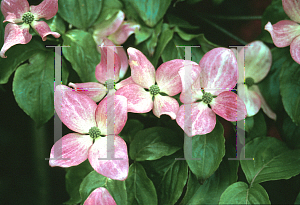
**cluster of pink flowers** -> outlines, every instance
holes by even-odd
[[[130,35],[139,29],[139,25],[124,21],[124,13],[120,10],[110,25],[97,25],[93,35],[96,44],[100,45],[101,60],[95,70],[95,75],[99,83],[92,82],[82,83],[69,83],[70,88],[64,85],[57,85],[54,96],[56,113],[64,124],[76,133],[67,134],[54,144],[51,150],[49,162],[50,166],[69,167],[78,165],[88,159],[95,171],[114,180],[125,180],[128,175],[129,166],[126,142],[118,135],[126,124],[128,112],[139,113],[146,113],[152,110],[155,116],[168,115],[184,130],[189,137],[210,133],[216,125],[216,114],[229,121],[239,121],[246,117],[255,115],[261,107],[270,118],[276,119],[276,115],[270,109],[263,98],[256,83],[262,80],[270,70],[271,64],[271,51],[261,42],[257,41],[249,44],[245,49],[245,78],[239,78],[239,69],[244,69],[243,65],[239,66],[234,52],[226,48],[216,48],[206,53],[198,64],[192,61],[177,59],[163,63],[156,70],[144,54],[134,48],[128,48],[129,61],[123,48],[114,46],[123,44]],[[14,45],[28,43],[31,39],[29,32],[29,24],[38,32],[45,42],[47,35],[52,35],[57,38],[61,35],[51,31],[48,25],[42,21],[35,21],[41,18],[50,19],[57,13],[57,0],[44,0],[40,5],[29,7],[27,0],[2,0],[1,9],[6,21],[10,22],[5,29],[5,42],[0,53],[1,57],[5,57],[5,52]],[[298,52],[293,50],[297,42],[299,33],[297,29],[282,43],[282,29],[287,30],[285,26],[292,28],[297,25],[291,21],[282,21],[272,27],[269,22],[266,26],[274,40],[276,46],[286,46],[290,44],[292,56],[298,63]],[[94,190],[83,204],[116,204],[113,198],[105,188],[101,187]],[[296,1],[283,1],[285,10],[294,21],[300,22],[291,7],[295,6]],[[109,153],[113,151],[108,148],[108,139],[113,136],[114,147],[113,152],[116,159],[107,159]],[[125,74],[129,63],[131,70],[131,76],[117,83]],[[232,91],[238,82],[239,96]],[[184,104],[180,106],[174,96],[180,94],[180,101]],[[186,108],[189,104],[191,111],[190,116],[186,116]],[[191,124],[185,125],[185,118],[191,119]],[[239,53],[239,59],[243,58],[243,54]],[[109,116],[113,116],[113,122]],[[22,25],[15,24],[23,22]]]

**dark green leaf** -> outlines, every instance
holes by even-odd
[[[163,24],[162,32],[157,43],[158,44],[153,57],[154,58],[150,59],[155,68],[157,65],[159,58],[160,58],[163,51],[170,40],[172,39],[173,35],[173,31],[168,28],[170,27],[166,24]]]
[[[79,190],[82,201],[81,200],[81,205],[83,205],[83,204],[88,197],[96,188],[103,187],[106,185],[107,181],[108,178],[98,173],[94,170],[95,171],[92,171],[85,177],[80,185],[80,186]]]
[[[188,165],[192,172],[196,175],[198,180],[202,183],[216,171],[220,164],[225,154],[225,144],[224,131],[223,127],[217,119],[216,125],[213,131],[205,135],[197,135],[192,138],[192,149],[193,155],[192,153],[193,158],[200,158],[200,160],[187,160]]]
[[[254,160],[241,160],[241,166],[244,172],[248,182],[252,185],[252,184],[259,183],[266,181],[284,179],[288,179],[300,173],[300,150],[289,150],[285,143],[275,138],[271,137],[258,137],[247,143],[244,149],[246,150],[245,158],[254,158]]]
[[[152,27],[154,26],[162,19],[166,12],[171,2],[171,0],[166,0],[162,1],[158,0],[124,0],[124,2],[129,6],[127,7],[131,7],[131,10],[135,10],[141,18],[148,26]]]
[[[13,92],[16,100],[21,109],[27,114],[40,126],[45,123],[53,116],[54,112],[54,88],[53,83],[54,69],[54,65],[53,52],[41,51],[29,59],[29,64],[24,64],[19,67],[18,68],[15,74],[13,82]]]
[[[281,110],[282,106],[282,102],[279,87],[279,77],[282,65],[289,57],[290,55],[289,48],[273,48],[272,50],[271,48],[272,58],[272,65],[270,70],[268,74],[258,85],[261,92],[265,100],[273,111],[277,113]]]
[[[66,26],[64,21],[57,13],[54,17],[48,20],[45,20],[45,21],[49,26],[52,32],[57,32],[61,34],[64,34],[66,30]]]
[[[295,204],[299,205],[300,203],[300,193],[299,193],[294,204],[297,205]]]
[[[102,0],[75,0],[77,1],[71,0],[61,0],[59,1],[58,2],[58,12],[62,17],[64,20],[71,24],[80,29],[86,29],[90,27],[94,22],[97,18],[101,11],[102,5]]]
[[[133,140],[130,145],[130,149],[129,152],[131,159],[138,161],[151,160],[155,160],[160,158],[163,156],[167,156],[172,154],[181,148],[180,141],[179,137],[170,129],[162,127],[154,127],[146,129],[140,131],[135,135]]]
[[[270,21],[272,24],[272,25],[280,21],[281,20],[289,19],[289,17],[288,17],[283,9],[282,4],[282,0],[273,0],[271,4],[267,7],[263,14],[261,22],[262,33],[261,34],[259,37],[259,39],[268,43],[273,43],[270,33],[268,31],[264,30],[265,25]]]
[[[95,69],[97,64],[99,64],[101,56],[98,52],[92,35],[84,31],[80,30],[71,30],[64,35],[63,34],[64,45],[70,45],[70,47],[66,47],[62,48],[65,58],[71,63],[73,68],[77,73],[82,81],[83,82],[98,82],[95,76]]]
[[[129,119],[126,123],[124,127],[119,135],[121,137],[128,143],[131,143],[136,133],[144,128],[144,126],[139,120],[135,119]]]
[[[293,149],[300,149],[300,126],[296,126],[296,124],[292,122],[292,120],[288,115],[286,112],[284,112],[282,122],[282,126],[280,129],[280,134],[281,138],[285,141],[288,146]]]
[[[37,36],[38,37],[33,37],[31,41],[27,44],[23,45],[18,44],[10,48],[5,54],[8,58],[0,58],[1,71],[0,74],[0,84],[4,84],[8,82],[9,78],[14,71],[16,70],[19,65],[31,57],[39,52],[44,51],[50,48],[45,48],[45,45],[41,42],[41,38]],[[3,35],[2,34],[2,38],[0,34],[0,39],[4,39]],[[0,44],[1,46],[4,44]],[[52,64],[53,66],[53,61]]]
[[[109,178],[107,178],[107,183],[106,188],[114,199],[117,204],[120,205],[126,205],[127,203],[127,197],[126,186],[125,181],[114,180]]]
[[[175,15],[169,14],[167,12],[166,17],[168,21],[169,26],[172,27],[176,27],[190,29],[196,29],[200,27],[192,25],[189,22]]]
[[[112,21],[112,17],[121,10],[122,10],[123,6],[121,2],[118,0],[101,0],[103,1],[102,10],[100,14],[98,19],[95,21],[94,25],[101,24],[105,21],[109,20],[110,18]]]
[[[81,196],[80,198],[79,188],[82,181],[93,169],[90,164],[88,160],[86,160],[86,161],[77,166],[74,166],[66,169],[66,189],[70,196],[70,199],[66,202],[63,204],[77,204],[81,202]]]
[[[280,75],[280,94],[282,95],[282,99],[284,107],[287,113],[295,124],[298,126],[300,125],[300,71],[300,65],[297,63],[290,57],[288,60],[283,63]]]
[[[264,116],[262,112],[262,110],[260,110],[257,114],[252,117],[254,121],[254,125],[247,134],[246,143],[257,137],[263,137],[267,135],[267,127]]]
[[[187,0],[187,3],[192,4],[198,3],[199,2],[203,0]]]
[[[188,167],[186,161],[182,160],[178,160],[172,159],[173,162],[168,168],[164,174],[158,190],[158,198],[159,204],[175,204],[181,195],[182,193],[188,177]]]
[[[160,21],[154,28],[152,31],[150,38],[146,41],[145,42],[149,55],[152,57],[155,51],[155,49],[157,45],[158,41],[158,37],[161,33],[163,22],[164,21]]]
[[[271,204],[267,193],[265,189],[260,185],[259,184],[255,184],[251,187],[249,188],[247,184],[243,182],[236,182],[228,187],[221,196],[219,204]]]
[[[155,205],[157,204],[157,196],[155,188],[151,180],[148,178],[144,169],[139,163],[134,163],[130,165],[128,177],[125,182],[126,182],[127,198],[127,204],[150,205],[148,204]]]
[[[189,174],[189,178],[187,187],[187,191],[185,195],[181,204],[218,204],[221,195],[225,190],[229,186],[237,181],[238,175],[237,177],[238,166],[239,164],[237,160],[228,160],[228,158],[233,158],[236,154],[235,148],[230,146],[230,149],[227,149],[225,156],[216,172],[204,182],[203,186],[197,181],[197,177],[191,172]]]

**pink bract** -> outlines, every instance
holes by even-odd
[[[79,92],[88,96],[97,103],[109,92],[113,92],[113,89],[108,89],[105,85],[108,80],[111,84],[119,81],[119,74],[121,66],[119,55],[115,52],[113,47],[107,47],[101,46],[100,48],[102,53],[100,63],[96,66],[95,73],[96,78],[100,83],[93,82],[81,83],[75,83],[69,82],[69,86],[74,88],[76,92]],[[134,83],[130,77],[118,83],[114,87],[118,89],[126,85]],[[109,59],[108,59],[108,55],[114,57]],[[107,61],[110,60],[111,64]],[[109,64],[112,67],[108,67]]]
[[[49,164],[52,167],[56,166],[65,167],[75,166],[88,159],[92,167],[99,173],[107,177],[117,180],[124,180],[127,178],[129,169],[127,147],[125,141],[120,137],[118,135],[123,128],[127,120],[127,100],[125,97],[117,95],[110,95],[102,100],[98,105],[86,95],[82,95],[63,85],[58,85],[54,94],[55,104],[55,109],[57,114],[63,123],[70,129],[78,133],[71,133],[64,136],[54,144],[51,150]],[[108,157],[106,153],[111,153],[111,150],[107,150],[107,141],[109,137],[114,137],[114,158],[122,158],[122,160],[102,160]],[[100,130],[101,135],[93,139],[90,135],[91,128]],[[114,123],[108,122],[108,115],[114,114]],[[107,126],[112,126],[113,130],[110,134]],[[108,104],[108,98],[114,102],[112,105]]]
[[[206,134],[210,132],[214,129],[216,122],[216,114],[229,121],[237,121],[246,118],[246,107],[242,100],[234,93],[229,91],[234,88],[237,82],[238,74],[238,69],[235,55],[232,50],[225,48],[215,48],[205,54],[199,62],[199,71],[191,70],[189,74],[184,67],[179,72],[183,87],[180,99],[185,105],[180,106],[176,120],[178,124],[185,132],[189,137]],[[190,116],[187,116],[186,107],[189,103],[191,107]],[[186,117],[191,118],[191,123],[185,125]],[[198,100],[202,100],[199,103]]]
[[[84,205],[116,205],[116,203],[115,201],[108,191],[108,190],[102,187],[98,187],[100,188],[95,189],[89,196],[84,203]]]
[[[136,24],[132,22],[128,22],[124,21],[125,17],[125,14],[121,11],[120,11],[108,20],[96,25],[94,30],[93,37],[97,45],[111,46],[120,45],[124,43],[131,34],[135,33],[136,30],[140,29],[140,25]],[[116,46],[116,52],[119,56],[121,61],[121,66],[119,76],[121,78],[123,78],[128,68],[128,59],[125,51],[122,47],[118,46],[117,48]],[[101,53],[101,50],[97,47],[99,52]]]
[[[244,102],[247,108],[247,116],[251,117],[258,113],[258,112],[261,107],[268,117],[272,119],[276,120],[276,114],[271,110],[261,94],[259,88],[256,84],[265,78],[270,70],[272,62],[272,57],[270,49],[263,42],[259,41],[255,41],[246,45],[239,53],[239,67],[240,73],[245,73],[245,76],[240,76],[238,83],[238,93],[241,98]],[[254,84],[249,87],[244,83],[247,78],[253,79]],[[242,61],[244,59],[245,63],[246,64],[242,65]]]
[[[148,112],[152,109],[155,116],[159,117],[163,114],[169,115],[173,119],[175,119],[179,108],[178,102],[174,99],[170,97],[176,95],[181,92],[182,86],[178,70],[186,66],[197,67],[199,66],[196,63],[179,59],[172,60],[164,63],[160,65],[156,72],[154,67],[144,54],[138,50],[130,47],[127,51],[129,56],[129,63],[131,70],[131,77],[134,84],[130,84],[121,88],[117,90],[116,94],[125,96],[128,100],[128,112],[140,113],[144,113]],[[150,94],[152,92],[156,92],[153,87],[157,86],[159,88],[159,92]],[[164,96],[160,94],[160,92],[164,93],[169,96]],[[154,95],[154,102],[151,100]],[[147,88],[149,92],[145,90]]]
[[[41,18],[50,19],[55,16],[58,10],[58,0],[45,0],[36,6],[29,6],[28,1],[26,0],[2,0],[1,5],[1,11],[5,18],[4,22],[11,22],[5,26],[5,31],[4,44],[0,52],[0,56],[3,58],[6,58],[5,53],[9,48],[17,44],[26,44],[30,42],[32,36],[29,32],[30,25],[36,30],[42,38],[43,41],[46,41],[48,35],[52,35],[56,38],[60,38],[60,34],[56,32],[52,32],[46,22],[42,21],[37,21]],[[33,19],[30,24],[25,23],[25,22],[21,25],[17,25],[16,23],[23,23],[22,16],[29,11],[33,15]]]
[[[283,10],[284,8],[285,13],[289,16],[291,20],[284,20],[280,21],[273,25],[269,21],[265,26],[265,31],[266,29],[270,33],[274,43],[276,47],[285,47],[290,45],[290,52],[293,59],[299,64],[300,64],[300,47],[299,49],[300,41],[300,25],[297,23],[300,23],[300,2],[297,0],[282,0]]]

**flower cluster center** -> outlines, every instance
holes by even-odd
[[[24,13],[22,17],[22,21],[27,24],[31,24],[32,23],[34,19],[34,15],[30,12],[25,12],[27,13]]]
[[[249,77],[245,79],[245,84],[249,87],[251,87],[254,83],[254,79],[250,77]]]
[[[105,82],[105,86],[106,86],[108,90],[111,90],[115,88],[115,84],[114,80],[110,79]]]
[[[95,139],[101,136],[101,132],[99,128],[97,127],[92,127],[91,129],[90,127],[89,133],[90,137],[94,139]]]
[[[207,104],[211,103],[212,99],[213,99],[213,95],[210,93],[209,92],[205,92],[202,97],[202,101]]]
[[[149,90],[151,95],[155,96],[156,95],[160,92],[160,90],[158,86],[156,85],[152,85]]]

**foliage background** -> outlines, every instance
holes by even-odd
[[[69,199],[65,184],[65,170],[61,168],[51,168],[45,158],[49,157],[50,150],[53,144],[53,134],[54,121],[53,117],[45,124],[38,129],[34,121],[20,109],[16,102],[12,92],[12,80],[14,75],[12,75],[7,84],[0,85],[0,166],[1,173],[0,178],[0,198],[1,204],[61,204]],[[246,42],[250,42],[258,38],[261,34],[261,20],[244,20],[236,21],[214,18],[213,15],[236,16],[262,15],[266,8],[271,2],[271,0],[225,0],[218,4],[211,0],[203,0],[191,6],[180,1],[175,3],[181,7],[172,7],[176,1],[172,1],[167,13],[171,13],[186,20],[195,26],[200,27],[194,33],[203,33],[209,41],[224,47],[243,44],[221,32],[209,23],[204,21],[199,17],[201,16],[221,26],[233,34]],[[279,180],[260,183],[266,190],[272,204],[293,204],[300,190],[300,177],[299,175],[287,180]],[[282,125],[282,122],[275,123],[264,115],[266,122],[268,135],[279,138],[280,134],[279,129]],[[228,123],[219,118],[225,128],[225,137],[227,141],[231,142],[235,140],[235,134],[230,130],[226,130],[226,126],[229,127]],[[237,180],[246,182],[246,179],[241,169]],[[75,82],[79,82],[79,77],[73,73],[69,78]],[[149,121],[144,122],[149,126],[157,124],[156,119]],[[143,119],[135,114],[129,114],[129,119],[139,118]],[[36,0],[30,0],[30,5],[34,4],[38,4],[42,1]],[[134,37],[131,36],[127,43],[134,42]],[[64,127],[63,134],[70,132]],[[283,110],[276,112],[285,115]],[[163,19],[166,22],[171,19]]]

